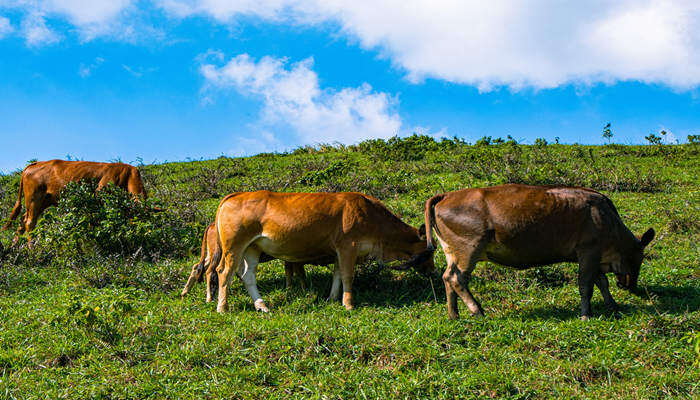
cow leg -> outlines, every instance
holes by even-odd
[[[333,279],[330,293],[328,299],[330,301],[339,300],[340,296],[341,275],[339,263],[336,260],[333,273]]]
[[[600,273],[596,279],[595,284],[600,291],[604,300],[605,306],[612,312],[617,312],[619,307],[611,295],[609,288],[609,282],[607,277],[604,273]]]
[[[451,285],[451,289],[459,296],[469,309],[472,316],[483,316],[483,311],[481,306],[473,296],[468,287],[469,280],[472,272],[478,262],[481,249],[485,246],[487,240],[480,240],[475,243],[460,243],[458,247],[459,253],[455,255],[457,262],[448,267],[443,275],[443,280]],[[458,309],[455,305],[454,310]],[[453,316],[458,317],[458,314]]]
[[[191,273],[185,286],[181,294],[181,298],[184,298],[189,292],[191,288],[199,279],[202,274],[200,267],[200,262],[193,265]]]
[[[244,264],[240,265],[239,268],[244,267],[240,274],[241,279],[243,282],[245,287],[253,301],[256,311],[269,312],[269,311],[259,293],[256,280],[256,274],[260,253],[256,252],[251,249],[247,249],[244,255]]]
[[[459,311],[457,299],[458,299],[458,293],[454,290],[450,281],[452,270],[456,268],[455,258],[449,253],[445,252],[447,264],[446,272],[443,275],[443,279],[445,287],[447,300],[448,318],[454,320],[459,318]],[[444,245],[442,249],[445,249]]]
[[[286,284],[286,288],[289,289],[292,285],[293,271],[296,263],[289,262],[285,262],[284,264],[285,272]]]
[[[12,241],[13,245],[18,243],[20,236],[24,234],[26,230],[25,222],[26,220],[26,211],[25,214],[20,218],[19,225],[18,229],[17,229]]]
[[[205,279],[207,287],[206,294],[206,302],[208,303],[212,301],[213,294],[216,289],[218,285],[218,276],[216,272],[216,268],[217,266],[212,263],[210,263],[206,271]]]
[[[581,299],[581,320],[588,320],[591,315],[591,310],[590,301],[592,296],[594,284],[599,274],[600,257],[600,253],[594,250],[578,251],[579,266],[578,281],[579,291]]]
[[[463,270],[458,264],[447,269],[443,275],[443,279],[452,286],[452,290],[459,296],[469,309],[472,316],[483,316],[483,311],[480,304],[478,302],[473,296],[468,287],[471,273],[475,266],[476,262],[475,262]],[[448,311],[448,315],[451,319],[453,316],[449,314],[449,309]],[[458,319],[458,311],[454,317]],[[457,310],[456,303],[454,309]]]
[[[243,256],[242,258],[243,249],[236,249],[236,251],[229,251],[224,246],[222,258],[222,261],[217,268],[218,282],[218,299],[217,312],[222,313],[227,311],[227,299],[228,289],[230,286],[233,275],[232,273],[242,262]]]
[[[294,274],[300,282],[300,287],[301,285],[302,290],[306,291],[306,280],[305,267],[304,269],[305,264],[303,263],[296,263],[294,266],[294,271],[293,269]]]
[[[33,196],[31,201],[27,205],[27,209],[24,222],[25,226],[25,230],[28,235],[28,242],[31,247],[31,233],[35,228],[39,217],[44,210],[46,208],[50,205],[50,201],[48,199],[44,199],[44,195],[36,191]],[[43,204],[46,202],[48,204]]]
[[[354,277],[354,269],[357,258],[356,250],[353,246],[338,252],[338,263],[340,271],[340,275],[343,287],[343,292],[342,303],[348,311],[353,309],[352,290],[352,285]]]

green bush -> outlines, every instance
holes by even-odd
[[[343,160],[338,160],[333,162],[324,169],[308,171],[301,176],[298,183],[305,185],[312,185],[312,186],[324,184],[336,178],[342,174],[348,169],[347,163]]]
[[[373,139],[364,141],[355,146],[356,150],[369,155],[373,158],[383,161],[413,161],[422,160],[425,156],[426,152],[439,149],[440,145],[431,136],[414,134],[403,139],[397,136],[392,137],[387,140],[377,139]]]
[[[87,293],[73,293],[68,300],[64,310],[53,319],[51,324],[55,326],[69,327],[78,331],[89,338],[94,338],[103,343],[113,345],[119,342],[123,337],[122,332],[125,325],[125,319],[133,310],[132,300],[133,294],[129,291],[121,291],[108,297],[91,295]]]
[[[168,212],[158,209],[153,200],[134,201],[129,193],[110,184],[97,192],[95,182],[85,181],[80,183],[69,183],[62,192],[57,206],[46,210],[39,222],[33,234],[37,251],[48,253],[65,261],[88,255],[117,255],[147,260],[184,256],[197,246],[199,239],[198,230],[195,225],[183,223]]]

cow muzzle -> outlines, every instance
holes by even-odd
[[[616,274],[618,288],[627,290],[632,292],[636,290],[637,284],[636,279],[630,274]]]

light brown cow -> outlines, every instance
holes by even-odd
[[[191,273],[181,295],[183,297],[187,295],[194,284],[203,280],[206,282],[206,302],[212,301],[212,295],[218,281],[216,273],[216,267],[220,261],[221,253],[218,243],[218,234],[215,223],[211,223],[206,229],[203,238],[200,258],[199,262],[193,265]],[[306,263],[302,262],[284,262],[286,281],[286,287],[291,287],[294,276],[300,281],[302,289],[306,290],[306,277],[304,268],[305,264],[320,265],[327,265],[334,262],[333,257]],[[273,260],[271,257],[263,253],[260,258],[261,263]]]
[[[433,251],[432,228],[446,255],[447,267],[443,275],[447,297],[448,315],[452,320],[459,317],[457,299],[458,295],[474,315],[483,315],[482,309],[468,288],[469,277],[478,261],[488,261],[521,269],[561,262],[579,262],[578,284],[581,300],[581,318],[585,320],[591,315],[590,304],[594,284],[600,289],[607,307],[616,310],[617,306],[610,293],[606,272],[616,273],[618,286],[631,290],[636,289],[645,246],[654,238],[654,230],[650,229],[638,240],[624,224],[610,199],[592,189],[548,186],[533,186],[510,184],[495,187],[468,189],[436,195],[426,202],[425,213],[428,248]]]
[[[17,232],[18,236],[26,231],[31,232],[34,228],[42,212],[51,205],[55,205],[61,190],[70,182],[91,179],[98,181],[98,189],[111,183],[137,196],[147,197],[138,168],[122,163],[108,163],[81,161],[50,160],[31,163],[23,171],[21,175],[18,197],[8,221],[3,229],[8,229],[21,210],[21,202],[24,194],[26,212]]]
[[[257,310],[268,312],[267,308],[258,291],[255,277],[257,265],[262,254],[287,261],[302,262],[328,257],[337,258],[330,299],[338,299],[341,281],[343,286],[343,304],[348,310],[353,308],[351,291],[355,265],[358,260],[370,258],[382,261],[407,260],[425,252],[426,246],[417,229],[406,224],[393,214],[377,199],[358,193],[275,193],[266,191],[231,194],[224,198],[218,207],[216,219],[222,253],[222,261],[217,268],[219,288],[217,311],[224,312],[227,308],[227,294],[234,271],[241,278]],[[420,261],[412,260],[417,270],[426,272],[434,270],[432,258]]]

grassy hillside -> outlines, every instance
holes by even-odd
[[[30,251],[23,246],[6,250],[0,265],[0,398],[425,398],[700,398],[700,375],[692,335],[700,330],[700,145],[642,146],[521,145],[483,140],[473,147],[457,140],[434,141],[417,135],[408,139],[364,142],[352,147],[330,146],[302,148],[290,153],[141,166],[149,194],[167,210],[166,217],[152,225],[188,236],[167,236],[169,252],[148,251],[137,256],[87,250],[78,255],[50,250],[59,242]],[[178,297],[198,253],[201,232],[212,219],[220,197],[230,192],[263,189],[282,191],[361,191],[382,199],[390,209],[415,226],[421,224],[424,200],[438,192],[506,182],[576,185],[597,188],[613,199],[628,228],[639,235],[650,226],[658,230],[642,268],[639,296],[612,287],[612,294],[623,309],[620,319],[606,313],[597,288],[592,301],[594,318],[587,322],[579,321],[575,264],[562,264],[519,272],[487,263],[479,263],[470,287],[485,309],[486,319],[473,319],[463,310],[461,321],[447,321],[443,282],[433,281],[437,302],[429,281],[413,272],[389,272],[372,263],[358,268],[354,286],[355,311],[348,312],[338,303],[326,303],[332,272],[325,267],[307,267],[310,290],[285,289],[283,266],[278,260],[260,266],[258,284],[271,312],[265,315],[253,311],[252,302],[237,279],[233,286],[227,314],[216,314],[214,304],[204,304],[204,286],[198,285],[186,300]],[[19,174],[0,176],[0,218],[6,218],[16,198]],[[12,232],[1,232],[0,241],[9,249]],[[444,254],[436,253],[436,266],[444,268]],[[61,228],[42,222],[46,231]]]

